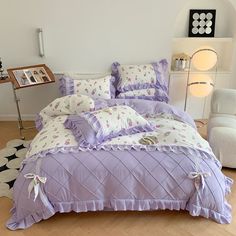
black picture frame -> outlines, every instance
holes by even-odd
[[[188,37],[214,37],[215,35],[216,12],[216,9],[190,9],[189,20],[189,28]]]

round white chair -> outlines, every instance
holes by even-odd
[[[230,89],[218,89],[213,92],[211,107],[211,113],[208,124],[208,140],[213,151],[216,156],[220,161],[224,167],[236,168],[236,90]]]

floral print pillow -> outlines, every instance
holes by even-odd
[[[169,98],[168,97],[168,65],[167,60],[163,59],[161,61],[149,64],[137,65],[121,65],[117,62],[112,64],[112,74],[118,82],[117,89],[123,98],[123,94],[132,91],[137,91],[147,89],[147,93],[150,93],[152,88],[152,95],[153,96],[147,95],[142,92],[143,96],[133,94],[132,98],[140,98],[152,100],[163,101],[168,102]],[[164,94],[164,98],[160,98],[157,94],[161,92]]]
[[[129,91],[121,93],[116,97],[119,98],[125,98],[130,99],[134,98],[150,100],[156,100],[158,97],[158,101],[165,102],[167,103],[168,101],[168,95],[163,90],[154,88],[147,88],[149,89],[144,89]]]
[[[147,64],[143,65],[120,65],[118,68],[118,72],[121,78],[118,85],[118,90],[122,92],[129,91],[131,87],[135,87],[136,84],[141,84],[145,87],[142,88],[148,87],[153,84],[153,85],[156,84],[157,78],[156,73],[152,64]]]
[[[110,99],[115,97],[115,89],[113,85],[115,79],[113,76],[109,75],[104,77],[91,79],[82,79],[77,76],[79,75],[73,75],[67,74],[69,75],[63,76],[60,80],[60,90],[63,96],[65,95],[74,94],[78,94],[85,95],[89,96],[93,98],[99,98]]]
[[[36,126],[38,130],[40,130],[51,120],[58,116],[64,115],[79,114],[85,112],[94,110],[95,105],[93,99],[87,96],[83,95],[73,94],[75,95],[70,95],[59,98],[56,99],[43,109],[41,111],[38,115],[38,117],[36,121]]]
[[[91,112],[87,112],[80,115],[82,117],[87,121],[92,128],[95,133],[96,133],[97,143],[101,143],[107,140],[121,135],[125,135],[137,133],[142,132],[151,131],[154,129],[149,122],[134,110],[131,107],[123,105],[125,106],[115,106]]]

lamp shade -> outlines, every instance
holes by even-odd
[[[192,62],[194,66],[197,70],[206,71],[211,69],[216,65],[217,61],[217,55],[215,51],[211,49],[202,49],[198,51],[193,55]]]
[[[205,97],[209,95],[212,91],[214,86],[212,78],[208,75],[204,75],[202,74],[200,75],[195,75],[191,77],[191,80],[189,85],[189,89],[191,94],[196,97]]]

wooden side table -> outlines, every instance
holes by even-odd
[[[6,76],[5,75],[6,79],[0,80],[0,83],[4,83],[11,82],[12,84],[13,93],[17,109],[18,117],[18,122],[20,133],[21,138],[24,139],[22,135],[22,130],[25,130],[30,129],[35,127],[24,127],[21,115],[19,103],[20,99],[17,97],[16,90],[18,89],[47,84],[55,82],[55,77],[53,73],[47,65],[43,64],[37,64],[39,65],[34,65],[7,69],[8,76]],[[0,70],[1,76],[2,77],[3,75],[3,71],[0,62],[1,72]]]
[[[3,82],[12,82],[12,85],[14,97],[17,109],[18,117],[18,121],[21,138],[24,139],[24,136],[22,136],[22,130],[25,130],[30,129],[35,127],[25,127],[23,126],[23,122],[21,116],[19,103],[20,99],[17,97],[16,90],[19,89],[35,86],[52,83],[55,82],[55,77],[53,73],[47,65],[43,64],[37,64],[39,65],[34,65],[7,69],[7,72],[9,77],[10,78]]]

